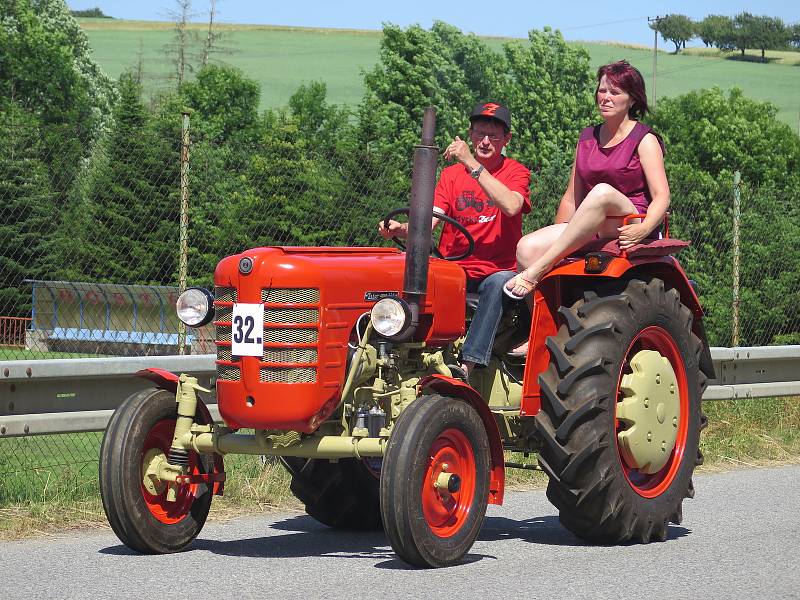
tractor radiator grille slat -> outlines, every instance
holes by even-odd
[[[271,383],[312,383],[316,382],[316,368],[306,368],[308,367],[298,368],[270,367],[262,367],[260,370],[260,381]]]
[[[296,323],[300,324],[317,323],[319,319],[319,313],[318,309],[307,309],[275,308],[271,308],[264,311],[264,322],[269,323]]]
[[[235,288],[227,287],[215,287],[215,292],[214,296],[216,301],[225,302],[237,302],[237,291]]]
[[[215,313],[214,320],[220,322],[232,322],[232,314],[233,310],[232,306],[215,306]]]
[[[264,329],[264,343],[300,344],[301,343],[313,343],[317,342],[318,336],[317,330],[313,329],[297,329],[282,328],[278,329]]]
[[[270,349],[268,348],[264,350],[263,359],[266,362],[281,363],[315,363],[317,360],[317,351],[315,348],[301,349]]]
[[[239,368],[231,366],[223,365],[217,365],[217,379],[224,381],[240,381],[241,376],[241,372]]]
[[[319,302],[319,290],[314,288],[266,288],[261,290],[261,298],[263,302],[279,304],[294,303],[315,304]]]

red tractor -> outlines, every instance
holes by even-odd
[[[698,440],[705,423],[700,398],[713,369],[702,325],[703,312],[692,286],[671,253],[685,244],[667,237],[625,254],[612,241],[562,261],[537,286],[531,315],[523,302],[506,311],[495,344],[495,359],[467,382],[459,377],[457,354],[468,321],[464,271],[452,261],[429,257],[432,201],[438,151],[433,144],[433,111],[424,120],[422,142],[415,151],[407,249],[258,247],[221,260],[214,274],[214,294],[193,287],[178,300],[178,313],[187,325],[216,324],[216,400],[225,425],[215,424],[198,394],[196,379],[151,369],[147,374],[159,387],[131,396],[116,410],[104,436],[99,463],[103,505],[112,528],[126,546],[144,553],[179,552],[195,539],[207,518],[213,494],[221,494],[225,477],[222,456],[232,453],[278,456],[292,476],[291,489],[312,517],[331,527],[354,530],[383,528],[395,552],[409,564],[431,567],[454,565],[469,551],[481,527],[488,503],[502,504],[506,466],[505,452],[538,453],[538,465],[549,477],[547,496],[558,509],[562,524],[579,537],[602,544],[666,539],[668,523],[681,523],[682,500],[693,495],[692,472],[702,461]],[[508,363],[504,355],[528,328],[530,353],[524,365]]]

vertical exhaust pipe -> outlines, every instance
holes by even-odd
[[[421,143],[415,147],[413,163],[411,194],[403,290],[403,297],[409,305],[411,312],[410,326],[400,335],[404,341],[412,337],[419,323],[419,309],[422,298],[426,295],[431,243],[431,223],[433,215],[433,203],[438,155],[438,148],[435,143],[436,110],[433,106],[424,110]]]

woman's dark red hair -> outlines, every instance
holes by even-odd
[[[615,87],[619,88],[629,94],[633,102],[628,114],[630,118],[637,119],[649,111],[645,89],[645,83],[640,71],[625,60],[621,60],[600,67],[597,72],[597,80],[598,84],[594,94],[596,99],[600,81],[605,75],[608,82]]]

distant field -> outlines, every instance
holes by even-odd
[[[313,29],[264,26],[229,25],[223,27],[228,37],[220,43],[232,53],[218,56],[221,61],[237,66],[262,86],[261,108],[285,105],[289,97],[300,84],[319,79],[327,84],[329,101],[336,103],[356,104],[362,97],[362,70],[369,69],[377,62],[380,32],[371,31]],[[749,97],[771,101],[779,107],[779,117],[797,130],[800,116],[800,52],[767,53],[775,61],[768,64],[735,60],[714,51],[691,49],[685,54],[674,55],[659,51],[657,70],[657,98],[685,93],[691,90],[716,85],[724,89],[739,85]],[[99,64],[111,77],[118,77],[124,70],[135,67],[141,56],[148,92],[168,87],[171,68],[165,49],[172,39],[171,23],[167,23],[90,19],[81,19]],[[589,51],[593,67],[624,57],[640,68],[650,88],[652,79],[652,52],[647,49],[613,44],[575,42]],[[506,39],[487,38],[487,45],[499,51]],[[202,25],[196,25],[196,31],[202,36]]]

